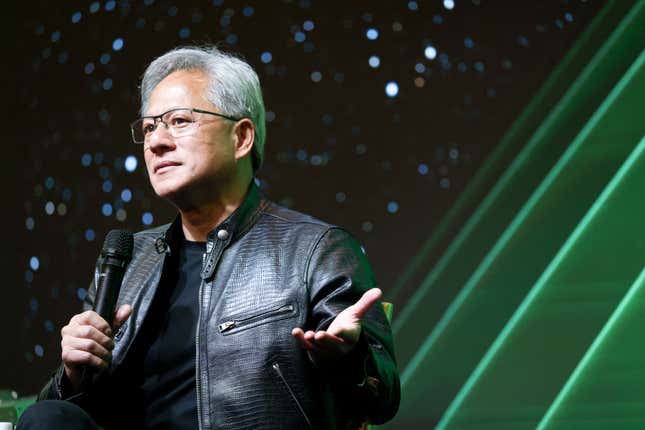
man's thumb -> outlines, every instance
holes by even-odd
[[[115,332],[116,332],[130,315],[132,313],[132,309],[130,305],[124,304],[126,305],[121,305],[115,313],[114,321],[112,325]]]
[[[359,319],[362,317],[364,313],[380,299],[382,295],[382,291],[378,288],[372,288],[364,293],[360,299],[353,305],[354,313],[355,317]]]

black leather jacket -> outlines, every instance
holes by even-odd
[[[208,235],[199,294],[199,318],[196,335],[196,382],[199,429],[315,429],[352,428],[366,419],[376,424],[392,418],[398,409],[400,390],[390,328],[381,306],[375,305],[363,318],[361,339],[354,350],[338,361],[316,368],[291,335],[293,327],[316,330],[326,328],[339,312],[355,302],[365,290],[375,286],[373,275],[361,247],[347,232],[310,217],[278,206],[262,198],[255,185],[251,185],[245,201],[233,214]],[[173,233],[180,225],[178,218],[173,224],[136,233],[133,256],[125,275],[117,304],[132,304],[132,315],[116,334],[111,367],[98,379],[105,381],[123,365],[130,347],[143,322],[161,277],[166,255],[173,247]],[[61,367],[40,394],[40,398],[65,398],[64,375]],[[100,395],[90,391],[74,398],[88,410],[98,409]],[[90,309],[95,293],[94,282],[88,293],[86,308]],[[222,290],[217,301],[210,300],[213,289]],[[117,396],[115,387],[102,390]]]

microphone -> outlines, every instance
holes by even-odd
[[[127,264],[131,260],[133,245],[133,234],[125,230],[110,230],[106,236],[101,253],[100,264],[98,268],[98,275],[96,278],[96,292],[93,309],[98,314],[112,326],[115,308]],[[89,367],[84,367],[81,383],[82,391],[89,389],[97,376],[97,370]]]
[[[97,288],[94,304],[94,311],[96,312],[111,325],[114,317],[115,307],[124,275],[126,267],[130,260],[132,255],[133,243],[133,234],[125,230],[111,230],[106,236],[101,253],[101,261],[96,289]]]

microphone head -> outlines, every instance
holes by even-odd
[[[132,255],[133,245],[133,234],[126,230],[117,230],[119,229],[109,231],[105,239],[101,253],[104,256],[114,257],[128,261],[129,261]]]

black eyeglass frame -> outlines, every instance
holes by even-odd
[[[187,110],[191,111],[191,113],[195,112],[199,113],[212,115],[236,122],[246,117],[238,118],[227,115],[219,113],[196,108],[181,107],[177,107],[169,110],[165,112],[158,115],[146,116],[141,117],[130,123],[131,136],[134,143],[137,144],[142,144],[145,142],[145,138],[141,141],[137,141],[135,137],[135,124],[139,123],[145,119],[152,119],[155,125],[155,130],[159,123],[164,123],[168,128],[168,126],[165,122],[161,120],[165,115],[171,112],[178,110]]]

